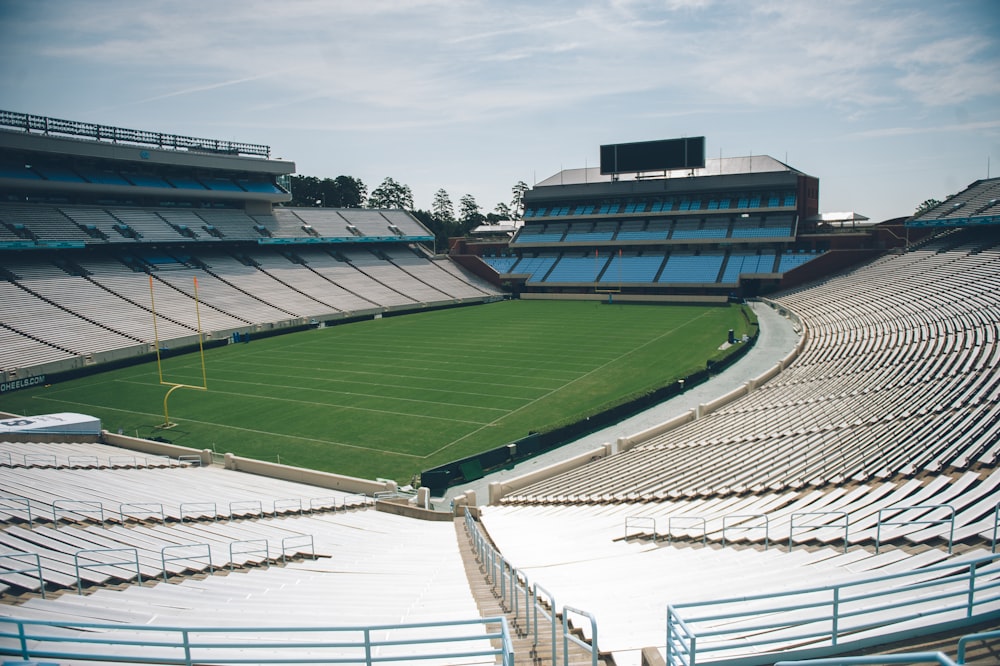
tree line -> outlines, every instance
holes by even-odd
[[[529,186],[520,180],[511,188],[512,197],[510,201],[497,203],[492,211],[485,214],[473,195],[465,194],[459,199],[457,210],[447,190],[440,189],[435,193],[430,211],[415,209],[412,192],[409,186],[398,182],[390,177],[386,177],[381,184],[369,193],[366,185],[358,178],[342,175],[332,179],[292,175],[290,181],[292,198],[288,205],[298,207],[360,208],[379,209],[402,209],[411,213],[423,224],[435,234],[439,247],[446,247],[448,237],[463,236],[476,227],[483,224],[498,224],[522,219],[524,210],[523,197]]]

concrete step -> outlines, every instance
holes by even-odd
[[[551,623],[539,617],[538,640],[535,644],[533,626],[531,632],[527,632],[523,618],[517,618],[503,604],[496,589],[487,579],[483,568],[477,560],[470,536],[466,532],[464,518],[457,518],[455,522],[456,533],[470,587],[482,617],[506,616],[515,652],[515,666],[562,666],[564,658],[561,620],[557,617],[555,661],[553,662]],[[592,654],[577,645],[570,643],[568,653],[570,666],[592,666]],[[615,666],[609,657],[602,657],[597,662],[602,666]]]

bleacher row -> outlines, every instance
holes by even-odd
[[[29,164],[7,158],[0,161],[0,177],[24,181],[51,181],[61,183],[91,184],[105,186],[146,187],[168,190],[187,190],[223,192],[280,194],[284,192],[267,178],[204,176],[194,176],[187,173],[164,176],[132,170],[124,170],[109,168],[89,168],[79,164],[71,166],[57,163],[41,164],[34,160]]]
[[[58,206],[0,203],[0,247],[53,243],[65,243],[91,245],[124,244],[236,241],[275,242],[286,240],[342,239],[349,242],[365,239],[426,239],[428,233],[411,216],[400,210],[337,209],[317,208],[276,208],[270,215],[251,215],[241,210],[220,208],[170,208],[156,209],[68,205]]]
[[[483,256],[484,261],[502,274],[530,274],[527,283],[554,283],[654,284],[737,284],[741,275],[758,274],[781,274],[818,257],[816,252],[778,251],[772,248],[757,250],[707,250],[698,252],[687,250],[603,250],[524,253],[519,256]]]
[[[770,239],[786,239],[794,235],[794,215],[785,213],[744,218],[739,216],[696,218],[675,218],[632,219],[601,221],[555,222],[528,224],[522,227],[512,242],[513,246],[530,246],[555,243],[648,242],[688,242],[696,240],[715,241],[730,239],[747,240]]]
[[[631,202],[610,202],[563,205],[529,206],[524,212],[524,218],[606,215],[677,212],[707,210],[718,211],[766,208],[793,208],[796,204],[796,194],[792,191],[784,192],[747,192],[666,197],[649,201]]]
[[[199,246],[196,256],[173,250],[152,250],[130,254],[90,254],[69,260],[67,255],[46,256],[42,261],[35,253],[9,257],[4,264],[9,280],[0,280],[0,300],[5,306],[0,318],[0,368],[24,368],[154,342],[153,311],[155,304],[157,333],[161,342],[189,338],[197,333],[199,312],[202,330],[225,338],[227,331],[244,330],[281,321],[325,317],[490,297],[499,293],[493,286],[467,275],[450,262],[431,260],[402,245],[381,246],[377,254],[355,247],[334,253],[318,247],[296,247],[294,253],[263,247],[232,254]],[[193,279],[197,279],[199,309],[195,307]]]

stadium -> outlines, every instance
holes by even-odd
[[[0,652],[8,663],[319,663],[558,664],[997,663],[1000,646],[1000,471],[1000,226],[1000,178],[982,180],[911,218],[869,224],[861,216],[821,214],[818,179],[767,156],[709,159],[700,138],[603,146],[601,167],[563,170],[525,193],[523,224],[453,239],[446,255],[426,249],[434,236],[407,211],[289,207],[288,177],[296,170],[265,147],[0,111],[0,520]],[[178,421],[213,389],[203,361],[268,349],[268,341],[340,331],[391,320],[416,326],[427,314],[499,312],[514,301],[658,315],[689,307],[760,314],[743,335],[729,335],[724,356],[667,387],[593,415],[603,425],[655,402],[707,394],[681,413],[589,448],[560,446],[595,427],[508,442],[424,472],[420,489],[404,488],[389,473],[360,476],[217,450],[207,441],[172,439],[168,397]],[[164,428],[141,434],[79,412],[33,413],[9,408],[53,387],[83,379],[98,400],[102,377],[143,365],[159,368]],[[777,327],[795,340],[792,350],[713,395],[716,376],[733,376]],[[547,451],[559,459],[521,474],[515,464]],[[379,347],[399,364],[406,327]],[[600,346],[647,344],[621,329]],[[392,363],[372,372],[371,384],[394,374]],[[183,362],[183,373],[163,379],[171,360]],[[123,404],[138,387],[109,394]],[[254,419],[252,405],[233,418]]]

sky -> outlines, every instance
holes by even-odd
[[[819,179],[821,212],[855,211],[877,221],[910,214],[926,198],[942,199],[987,176],[1000,176],[1000,3],[996,0],[285,0],[0,0],[0,110],[198,137],[270,145],[273,156],[295,162],[297,174],[323,178],[347,175],[362,179],[370,191],[388,177],[411,187],[416,207],[430,210],[436,191],[444,189],[455,204],[470,193],[485,212],[509,200],[518,180],[532,185],[564,169],[599,165],[599,145],[705,135],[708,158],[767,154]]]

